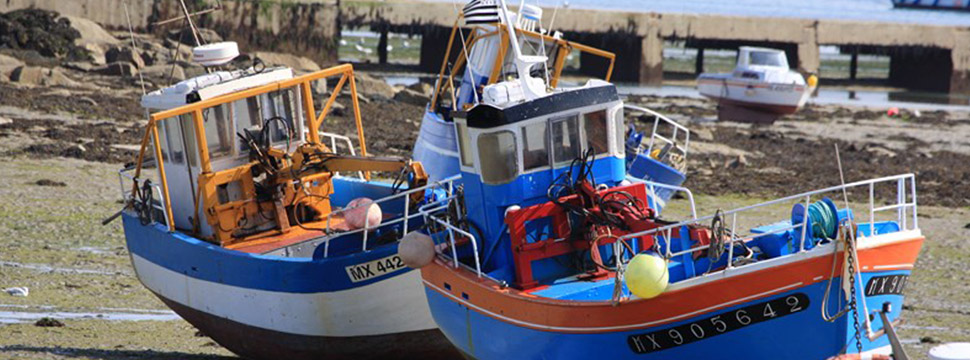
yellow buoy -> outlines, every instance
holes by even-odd
[[[628,288],[636,296],[647,299],[655,297],[663,293],[668,285],[669,275],[666,261],[658,256],[645,254],[641,253],[634,256],[628,264],[625,273],[625,281]]]
[[[813,88],[817,87],[818,83],[818,78],[817,76],[813,74],[814,75],[810,75],[807,80],[807,85],[808,83],[809,87]]]

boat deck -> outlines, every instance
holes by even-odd
[[[226,246],[226,248],[247,253],[256,254],[261,254],[302,242],[325,236],[326,232],[322,230],[329,227],[326,220],[316,222],[306,223],[301,227],[291,227],[288,232],[250,240],[243,242]],[[346,221],[343,214],[337,214],[330,219],[329,228],[332,234],[337,234],[354,230]],[[383,216],[385,223],[390,220],[396,217],[396,215],[384,213]]]

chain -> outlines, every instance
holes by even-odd
[[[858,312],[855,275],[856,277],[855,258],[855,236],[848,236],[847,238],[846,247],[849,273],[852,278],[850,284],[850,288],[851,300],[849,305],[852,315],[855,334],[856,347],[857,353],[861,354],[862,350],[861,327],[859,320]]]

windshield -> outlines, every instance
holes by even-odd
[[[756,51],[750,53],[749,64],[753,65],[770,66],[787,67],[787,63],[784,58],[784,54],[779,52],[760,52]]]

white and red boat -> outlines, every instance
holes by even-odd
[[[697,86],[701,95],[718,101],[720,105],[739,107],[772,114],[784,115],[794,113],[805,103],[817,84],[817,79],[812,75],[808,81],[799,73],[790,69],[784,52],[780,50],[751,47],[740,47],[736,69],[730,73],[704,73],[697,78]]]

